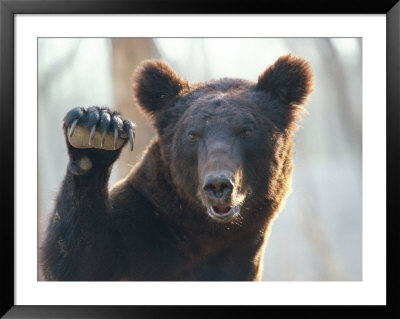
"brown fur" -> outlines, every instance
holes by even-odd
[[[43,252],[44,273],[48,280],[261,280],[263,254],[272,222],[290,188],[294,124],[301,106],[311,89],[312,76],[308,63],[301,58],[289,55],[283,57],[261,74],[257,83],[227,78],[191,85],[175,73],[170,67],[159,61],[147,61],[134,73],[133,86],[135,98],[143,111],[151,117],[158,134],[148,147],[142,159],[125,179],[116,184],[108,194],[107,184],[113,162],[118,158],[120,150],[74,148],[67,141],[70,163],[59,194]],[[73,169],[85,155],[90,159],[94,166],[85,172]],[[74,114],[85,114],[83,110],[76,110]]]

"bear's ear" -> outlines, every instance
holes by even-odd
[[[312,91],[313,75],[310,64],[305,59],[288,54],[279,58],[274,64],[269,67],[259,76],[257,84],[257,89],[266,91],[277,97],[286,104],[300,105],[304,103],[308,95]]]
[[[135,71],[132,78],[132,86],[135,100],[145,113],[153,114],[164,107],[174,98],[184,91],[188,90],[188,82],[175,73],[170,66],[161,61],[155,60],[145,60]]]

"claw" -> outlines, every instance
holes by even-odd
[[[78,119],[82,117],[83,116],[85,112],[83,108],[81,107],[76,107],[72,109],[65,115],[64,120],[65,124],[69,125],[76,119]]]
[[[103,147],[110,123],[110,121],[111,119],[109,114],[104,110],[100,117],[100,130],[102,133],[101,147]]]
[[[136,127],[136,125],[129,120],[125,120],[123,123],[123,128],[124,132],[122,136],[123,137],[125,138],[129,136],[130,146],[131,151],[133,151],[135,134],[134,134]]]
[[[114,151],[117,147],[117,143],[119,138],[119,132],[117,126],[114,130]]]
[[[102,135],[101,146],[102,148],[104,145],[105,140],[107,133],[107,131],[103,131]]]
[[[96,129],[96,125],[93,125],[90,133],[89,141],[89,145],[91,145],[92,142],[95,134]]]
[[[133,151],[134,142],[134,138],[132,129],[131,128],[128,130],[129,136],[130,146],[130,150]]]
[[[122,120],[119,116],[114,114],[112,120],[112,124],[114,128],[114,147],[115,151],[117,148],[117,144],[120,137],[120,131],[122,128],[123,124]]]
[[[72,122],[69,134],[69,137],[72,137],[73,134],[78,122],[78,119],[76,119]]]

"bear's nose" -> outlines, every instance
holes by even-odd
[[[203,189],[209,198],[213,200],[222,201],[228,200],[233,190],[233,186],[234,186],[230,179],[227,178],[222,176],[208,176],[205,181]]]

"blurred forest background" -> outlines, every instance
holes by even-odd
[[[310,62],[315,73],[315,85],[299,130],[295,137],[294,171],[292,189],[281,212],[273,225],[265,256],[263,281],[362,281],[362,94],[362,44],[360,38],[112,38],[40,38],[38,53],[38,236],[38,246],[43,239],[49,216],[53,208],[56,195],[65,173],[68,159],[62,131],[62,119],[68,110],[76,106],[106,105],[123,113],[124,117],[133,120],[137,125],[135,148],[132,154],[127,146],[113,168],[110,186],[127,174],[135,164],[154,133],[148,122],[137,110],[132,98],[130,78],[135,67],[144,59],[157,58],[169,63],[176,72],[193,82],[223,77],[243,78],[252,81],[280,56],[289,53],[302,56]],[[43,279],[38,268],[38,280]]]

